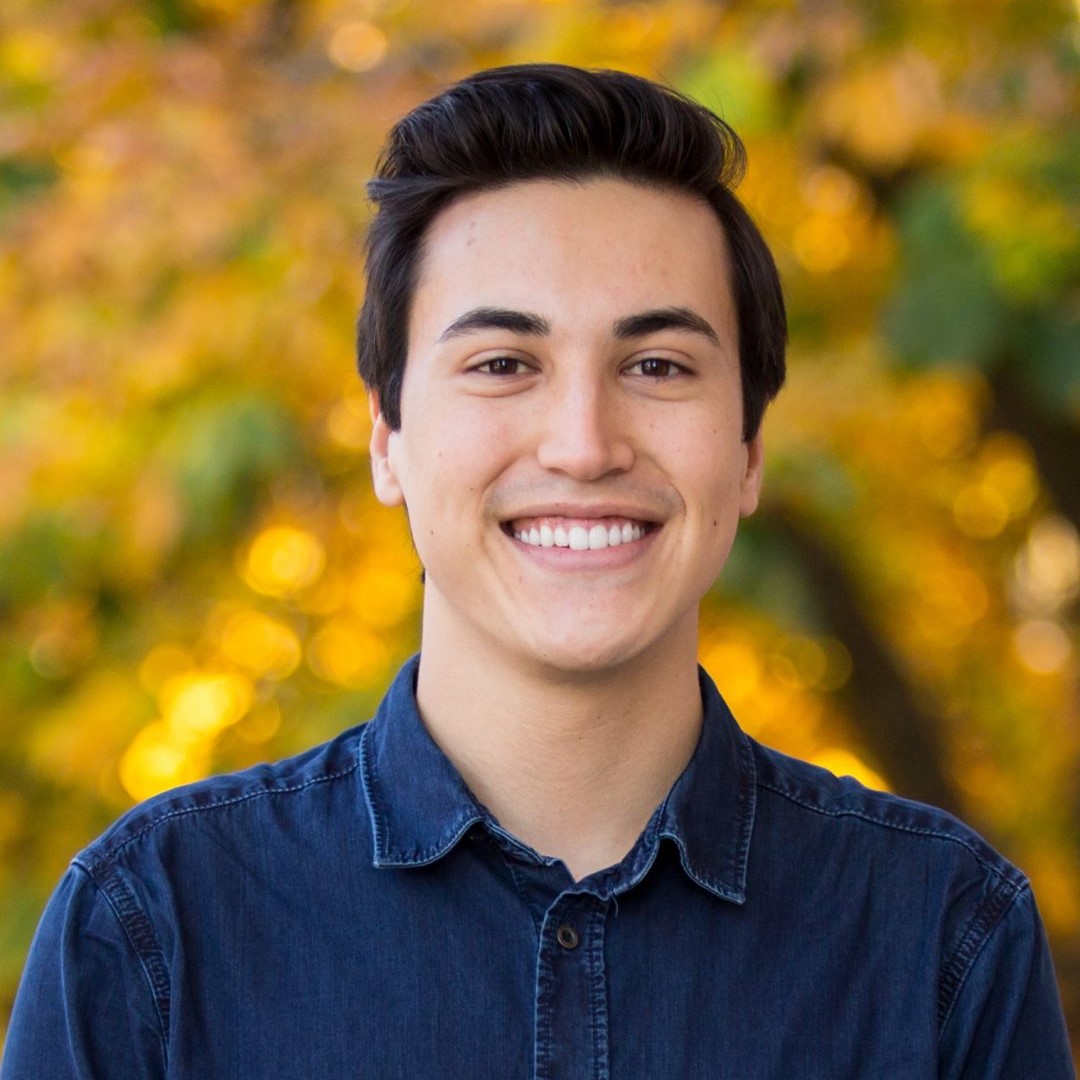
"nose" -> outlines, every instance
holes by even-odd
[[[537,449],[537,459],[541,467],[583,481],[596,480],[611,473],[627,471],[633,463],[634,455],[625,414],[617,390],[593,378],[581,378],[562,388],[561,392],[552,395],[540,418],[542,426]]]

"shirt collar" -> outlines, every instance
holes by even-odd
[[[703,728],[695,753],[654,818],[658,836],[667,837],[677,845],[684,872],[699,885],[718,896],[738,904],[744,903],[748,860],[756,806],[756,770],[751,740],[741,731],[709,675],[699,667],[699,677],[703,706]]]
[[[436,861],[451,850],[472,824],[484,820],[484,813],[456,769],[430,737],[419,715],[415,695],[419,656],[412,657],[399,672],[374,717],[362,730],[360,749],[361,772],[373,833],[373,861],[376,868],[421,866]]]
[[[694,755],[622,865],[604,873],[611,892],[621,892],[640,881],[654,861],[660,840],[665,837],[676,845],[684,872],[697,884],[721,898],[740,904],[745,900],[746,873],[755,808],[756,778],[751,741],[741,732],[708,674],[699,670],[704,716],[701,736]],[[415,689],[419,657],[413,657],[400,671],[374,717],[362,731],[360,748],[361,772],[373,833],[373,863],[380,868],[423,866],[446,855],[476,822],[498,829],[453,766],[427,733],[416,706]]]

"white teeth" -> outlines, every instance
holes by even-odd
[[[644,527],[631,524],[605,526],[599,523],[589,528],[577,525],[567,528],[561,525],[551,526],[545,524],[515,531],[513,536],[521,542],[534,547],[553,547],[568,548],[575,551],[596,550],[633,542],[642,538],[645,532]]]

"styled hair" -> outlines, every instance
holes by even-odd
[[[729,248],[732,290],[738,322],[744,441],[756,435],[766,406],[779,390],[785,375],[786,316],[778,272],[763,237],[733,191],[745,172],[746,152],[737,134],[709,109],[671,89],[630,74],[608,70],[589,71],[557,64],[529,64],[488,69],[466,78],[408,113],[392,128],[367,191],[377,209],[366,240],[367,288],[357,327],[358,367],[365,384],[378,393],[382,414],[392,431],[401,427],[400,399],[407,352],[410,308],[428,228],[442,209],[465,195],[532,179],[579,181],[595,176],[614,178],[704,198],[718,217]]]

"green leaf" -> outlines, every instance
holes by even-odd
[[[941,184],[931,183],[918,188],[901,206],[899,216],[904,274],[883,316],[883,330],[890,347],[902,361],[916,368],[945,363],[986,367],[997,356],[1006,316],[983,253],[963,225],[953,194]]]
[[[1015,356],[1019,378],[1030,388],[1033,397],[1054,415],[1076,415],[1080,410],[1080,321],[1066,312],[1052,312],[1045,316],[1016,324],[1014,331],[1015,344],[1011,354]]]
[[[200,541],[225,536],[243,526],[270,480],[302,459],[300,440],[293,419],[279,402],[251,393],[237,396],[212,395],[186,404],[177,411],[162,437],[157,453],[176,482],[186,508],[185,538]]]

